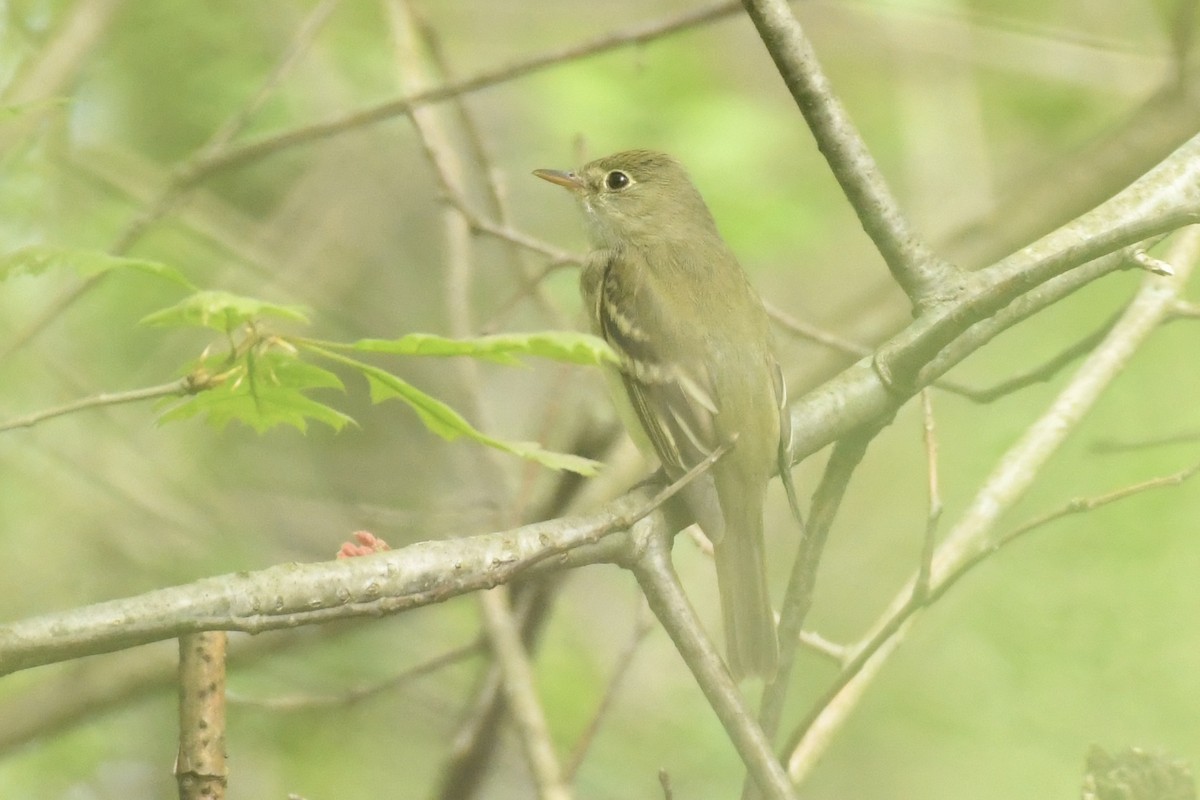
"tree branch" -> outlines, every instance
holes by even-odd
[[[63,404],[58,406],[0,422],[0,432],[25,427],[31,427],[46,420],[84,410],[172,396],[182,396],[193,392],[196,388],[194,381],[189,375],[180,379],[156,386],[118,392],[102,393]]]
[[[201,632],[182,636],[179,640],[179,745],[174,770],[181,800],[225,800],[228,774],[225,749],[226,739],[226,668],[227,634],[223,632]]]
[[[333,136],[405,114],[418,107],[443,101],[519,78],[552,66],[627,46],[643,43],[734,14],[738,9],[738,3],[725,0],[661,19],[629,26],[577,44],[553,49],[527,59],[514,62],[406,96],[390,100],[332,119],[266,137],[227,149],[192,167],[187,177],[190,182],[203,180],[220,171],[233,168],[290,148]]]
[[[765,687],[760,704],[759,720],[767,737],[774,738],[778,730],[785,703],[800,634],[811,606],[816,585],[818,568],[830,530],[850,481],[879,427],[874,426],[868,430],[859,431],[838,441],[835,445],[813,498],[811,515],[803,531],[781,609],[778,631],[780,643],[780,657],[777,675]]]
[[[795,800],[792,788],[765,735],[757,724],[719,654],[692,609],[670,562],[670,538],[662,524],[654,524],[655,518],[651,517],[638,524],[632,533],[637,554],[630,565],[651,607],[671,638],[746,765],[763,795],[774,800]]]
[[[789,776],[799,783],[856,704],[863,691],[914,622],[921,609],[944,592],[971,567],[1005,541],[989,539],[1001,512],[1007,510],[1035,480],[1040,470],[1149,335],[1170,316],[1175,299],[1200,258],[1200,227],[1192,226],[1180,234],[1167,258],[1178,274],[1171,277],[1147,276],[1142,288],[1100,346],[1086,360],[1046,412],[1005,455],[957,523],[937,549],[929,571],[929,601],[925,601],[913,590],[919,576],[911,578],[855,651],[852,661],[789,738]],[[1177,482],[1170,479],[1143,484],[1146,489]],[[1114,500],[1129,493],[1113,493]]]
[[[969,289],[908,326],[877,349],[874,359],[863,359],[796,401],[791,408],[794,434],[792,461],[800,460],[873,419],[885,417],[923,386],[930,383],[995,335],[1100,275],[1119,267],[1146,239],[1170,231],[1200,216],[1200,139],[1198,135],[1105,204],[982,272],[972,274]]]
[[[645,492],[633,492],[613,502],[602,513],[532,524],[512,530],[457,539],[421,542],[396,550],[348,560],[303,564],[284,564],[257,571],[218,576],[125,598],[0,625],[0,675],[35,666],[129,647],[200,630],[233,630],[255,633],[342,618],[384,615],[438,602],[469,592],[494,587],[545,563],[548,569],[619,560],[622,542],[608,542],[604,537],[628,527],[652,510],[666,492],[650,500]]]
[[[918,313],[939,300],[954,295],[959,288],[961,273],[956,267],[937,258],[911,229],[864,142],[831,87],[819,64],[814,51],[786,0],[744,0],[745,8],[813,134],[822,153],[864,228],[885,260],[894,278],[907,295]]]
[[[538,789],[538,797],[544,800],[568,800],[571,796],[564,781],[563,772],[552,744],[544,712],[535,690],[533,672],[508,600],[507,587],[501,586],[483,594],[481,604],[485,617],[485,628],[492,651],[495,655],[503,676],[502,683],[509,708],[516,723],[525,756]]]

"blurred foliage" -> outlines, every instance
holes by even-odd
[[[370,529],[395,545],[507,527],[549,503],[562,477],[431,432],[419,416],[376,405],[361,375],[392,351],[444,349],[464,317],[485,357],[546,356],[547,339],[504,350],[517,332],[582,329],[572,270],[551,270],[539,302],[517,292],[548,260],[479,235],[471,238],[469,308],[461,309],[445,237],[443,193],[404,115],[260,157],[186,187],[149,215],[178,169],[249,105],[292,46],[315,2],[167,4],[116,0],[11,0],[0,12],[0,253],[25,253],[0,265],[0,421],[88,396],[163,384],[215,341],[211,330],[133,324],[180,301],[181,285],[144,274],[149,268],[254,304],[231,319],[241,336],[270,309],[307,308],[312,340],[276,330],[305,360],[272,346],[262,374],[297,386],[346,387],[332,410],[357,426],[218,430],[188,421],[157,427],[151,403],[99,408],[0,434],[0,607],[8,620],[278,561],[329,559],[352,530]],[[1198,604],[1200,493],[1189,483],[1054,523],[988,562],[921,619],[803,789],[805,798],[1076,796],[1088,746],[1160,748],[1196,765],[1200,637],[1185,610]],[[836,88],[916,223],[939,246],[973,264],[1099,200],[1196,130],[1195,103],[1164,104],[1153,147],[1125,132],[1152,122],[1147,103],[1172,80],[1176,5],[1099,0],[869,0],[795,4]],[[572,61],[465,95],[515,228],[572,250],[583,246],[576,209],[527,173],[632,146],[665,148],[685,161],[755,283],[776,306],[846,337],[873,344],[905,324],[908,310],[823,163],[750,24],[737,14],[657,41]],[[247,665],[233,660],[230,741],[234,796],[429,797],[482,668],[479,656],[352,704],[278,710],[254,701],[334,694],[392,676],[430,656],[473,641],[479,622],[469,598],[364,625],[337,626]],[[1194,463],[1200,424],[1193,320],[1158,332],[1003,524]],[[657,769],[668,769],[677,797],[734,796],[742,775],[732,748],[664,635],[647,636],[576,780],[580,798],[659,796]],[[837,642],[858,638],[914,569],[926,516],[920,410],[907,406],[868,451],[834,531],[810,625]],[[0,752],[0,797],[164,797],[173,792],[173,699],[149,690]],[[472,430],[568,452],[612,413],[593,371],[531,359],[527,368],[406,355],[387,362],[391,390],[438,398]],[[342,0],[232,140],[234,146],[345,114],[398,95],[398,66],[386,3]],[[565,582],[537,652],[538,679],[560,753],[573,748],[636,625],[634,581],[621,570],[583,569]],[[698,6],[698,2],[414,2],[459,78]],[[1062,386],[1069,372],[983,407],[935,394],[947,527],[1006,449]],[[1000,337],[950,376],[981,387],[1025,371],[1102,324],[1128,300],[1140,277],[1119,273]],[[793,396],[845,365],[845,356],[780,336]],[[104,657],[14,675],[0,682],[0,705],[55,680],[82,680],[106,667]],[[680,573],[703,617],[718,626],[711,566],[683,540],[676,549]],[[482,797],[528,796],[520,750],[507,735]],[[778,485],[771,490],[773,588],[781,594],[795,538]],[[794,719],[835,673],[830,662],[804,652],[791,705]],[[470,200],[487,208],[482,169],[467,157]],[[1097,445],[1172,437],[1172,444],[1113,452]],[[818,481],[821,457],[796,470],[802,491]],[[453,104],[434,107],[457,125]]]

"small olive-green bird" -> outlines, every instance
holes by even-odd
[[[533,174],[574,192],[585,213],[592,247],[581,277],[582,294],[594,329],[620,356],[618,406],[623,395],[633,412],[623,414],[635,440],[651,446],[669,477],[675,480],[727,442],[732,446],[712,468],[683,489],[684,522],[695,521],[713,544],[730,673],[737,679],[751,675],[769,678],[775,673],[778,654],[774,620],[765,574],[763,520],[765,492],[789,433],[784,384],[774,353],[768,319],[760,299],[718,231],[710,211],[681,164],[663,153],[635,149],[595,160],[576,171],[536,170]]]

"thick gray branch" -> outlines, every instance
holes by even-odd
[[[557,567],[615,561],[621,548],[616,536],[600,543],[605,534],[625,529],[652,506],[644,492],[634,492],[611,503],[602,513],[535,524],[508,531],[450,540],[421,542],[398,550],[353,559],[306,564],[285,564],[254,572],[230,574],[0,626],[0,674],[92,654],[104,653],[201,630],[234,630],[254,633],[352,616],[376,616],[434,603],[509,581],[519,573],[552,559]]]
[[[983,271],[972,274],[962,293],[939,304],[884,344],[873,357],[864,358],[793,404],[794,462],[801,459],[867,423],[886,416],[918,390],[941,375],[1003,329],[1025,317],[1002,312],[1019,300],[1024,308],[1040,308],[1039,292],[1053,298],[1075,283],[1062,280],[1081,268],[1090,276],[1115,269],[1144,242],[1200,218],[1200,135],[1191,139],[1144,176],[1094,210]],[[972,346],[958,346],[972,337],[971,328],[987,320],[986,331]]]

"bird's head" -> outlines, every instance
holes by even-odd
[[[533,172],[536,176],[566,188],[576,195],[587,217],[590,236],[595,246],[610,247],[711,235],[717,231],[709,210],[681,164],[667,154],[646,150],[632,150],[618,153],[595,160],[574,171],[540,169]]]

